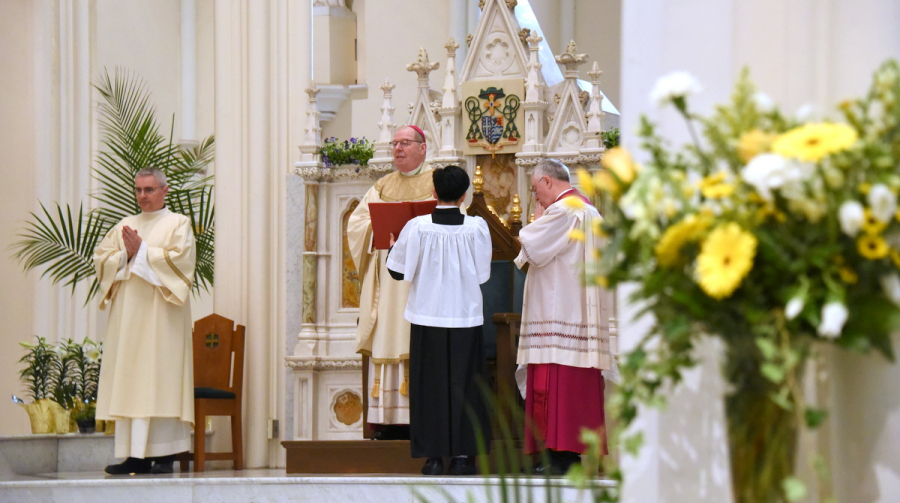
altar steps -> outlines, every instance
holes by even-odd
[[[512,480],[495,477],[432,477],[394,474],[352,475],[290,476],[282,469],[267,470],[222,470],[197,473],[131,476],[109,476],[101,472],[53,473],[9,477],[0,481],[0,501],[12,503],[56,502],[63,503],[219,503],[352,502],[368,503],[459,502],[472,501],[502,501],[501,493],[508,495],[510,501],[554,502],[592,500],[587,494],[581,493],[563,479],[519,478],[513,486]],[[613,482],[600,479],[594,487],[611,487]]]

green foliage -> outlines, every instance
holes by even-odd
[[[145,167],[156,166],[166,174],[170,189],[166,199],[167,208],[190,217],[196,240],[197,259],[193,287],[195,293],[210,289],[214,279],[214,209],[212,178],[202,174],[214,156],[214,137],[210,136],[191,148],[176,145],[160,133],[155,108],[149,103],[149,93],[140,79],[119,69],[113,78],[105,71],[95,86],[102,99],[98,104],[100,139],[100,150],[95,160],[93,176],[99,183],[98,191],[91,195],[99,206],[87,210],[83,202],[75,212],[71,206],[55,204],[55,212],[41,203],[42,213],[32,215],[19,234],[20,240],[14,243],[15,257],[26,271],[45,266],[42,277],[48,276],[53,283],[73,288],[85,281],[91,281],[86,302],[93,298],[99,288],[92,262],[94,248],[113,226],[124,217],[140,213],[133,191],[134,175]]]
[[[619,146],[620,142],[620,133],[618,128],[610,128],[609,130],[601,132],[601,139],[606,149],[611,149]]]
[[[34,401],[51,397],[54,389],[54,366],[53,362],[55,355],[52,346],[48,345],[45,338],[36,336],[37,344],[20,343],[28,352],[18,361],[25,364],[25,368],[20,371],[20,378],[26,383],[29,394]]]
[[[334,137],[324,139],[324,145],[319,152],[323,157],[323,161],[326,166],[330,168],[334,166],[351,165],[367,166],[368,162],[374,155],[374,146],[365,138],[358,139],[353,137],[349,140],[341,141]]]

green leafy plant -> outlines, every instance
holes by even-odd
[[[50,210],[41,202],[41,214],[33,213],[19,234],[20,240],[13,245],[14,256],[26,271],[46,266],[42,276],[48,276],[53,283],[71,287],[73,294],[77,285],[85,281],[91,281],[86,302],[93,298],[99,288],[92,261],[92,254],[98,243],[114,225],[124,217],[140,213],[133,191],[134,177],[138,171],[154,165],[166,174],[170,189],[166,199],[167,208],[190,217],[196,240],[196,265],[193,284],[194,292],[208,291],[214,281],[214,209],[212,177],[204,175],[204,170],[214,158],[214,137],[210,136],[191,148],[173,144],[171,131],[167,140],[161,133],[155,117],[156,111],[149,101],[149,94],[140,78],[118,69],[113,78],[105,71],[95,87],[102,98],[98,106],[101,138],[93,176],[99,183],[99,190],[91,196],[97,204],[96,208],[88,210],[83,202],[78,208],[56,204]]]
[[[601,132],[601,139],[603,142],[606,149],[611,149],[619,146],[620,137],[620,133],[618,128],[610,128],[609,130]]]
[[[96,403],[90,402],[78,407],[73,411],[71,415],[72,419],[78,422],[87,421],[95,419],[96,413]]]
[[[20,377],[27,386],[28,393],[33,401],[52,397],[54,386],[54,360],[56,356],[52,346],[48,345],[44,337],[34,336],[38,341],[34,344],[21,341],[20,345],[28,351],[18,362],[26,365],[20,372]]]
[[[360,139],[353,137],[349,140],[341,141],[334,137],[324,139],[324,145],[319,152],[323,157],[323,161],[326,166],[330,168],[334,166],[347,165],[352,165],[367,166],[368,162],[374,155],[374,146],[364,137]]]
[[[20,378],[27,384],[29,394],[33,401],[48,398],[59,404],[64,409],[70,410],[82,404],[95,402],[96,398],[102,354],[102,344],[97,344],[87,338],[80,344],[71,340],[63,341],[54,346],[48,344],[45,338],[37,337],[37,344],[22,342],[21,346],[27,349],[27,353],[18,361],[26,365],[20,372]]]

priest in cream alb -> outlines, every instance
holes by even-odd
[[[195,241],[189,218],[169,211],[164,205],[168,188],[164,173],[155,167],[137,172],[134,191],[142,213],[124,219],[111,229],[95,250],[93,259],[99,283],[100,308],[110,310],[98,391],[97,418],[116,421],[115,456],[127,460],[105,468],[111,474],[144,473],[172,473],[174,454],[190,450],[190,426],[194,419],[192,341],[190,298],[195,265]]]

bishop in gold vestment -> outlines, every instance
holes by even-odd
[[[357,334],[357,352],[370,357],[369,368],[363,370],[369,373],[367,422],[376,424],[404,425],[409,423],[408,373],[410,325],[403,315],[408,299],[410,283],[393,281],[385,265],[388,250],[375,250],[372,245],[372,229],[368,203],[410,201],[431,199],[433,191],[432,170],[424,161],[426,148],[421,130],[406,125],[396,132],[393,146],[396,171],[380,179],[367,192],[348,220],[347,231],[348,243],[361,280],[360,313]]]
[[[190,449],[190,425],[193,421],[193,375],[190,297],[195,264],[194,237],[189,218],[172,212],[164,207],[151,211],[155,205],[150,202],[142,213],[124,219],[112,228],[96,249],[93,258],[100,286],[100,308],[110,311],[98,392],[97,419],[116,420],[116,457],[147,459],[170,455]],[[140,177],[136,177],[136,185],[147,185],[161,206],[164,196],[163,185],[153,188],[156,180],[152,175]],[[149,461],[123,466],[127,473],[150,471]],[[139,248],[130,250],[128,241],[136,243],[139,237]]]

